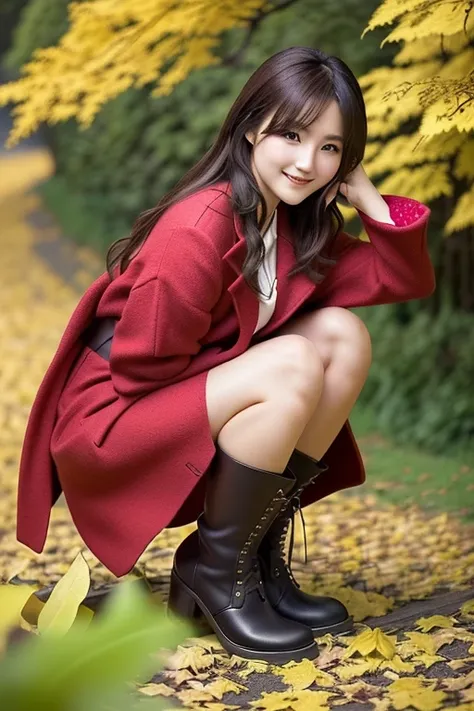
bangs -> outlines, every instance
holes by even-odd
[[[320,116],[335,97],[329,81],[325,82],[317,81],[309,81],[306,76],[302,87],[300,82],[296,81],[297,86],[289,90],[276,107],[274,115],[263,133],[279,133],[291,129],[301,130],[306,128]]]

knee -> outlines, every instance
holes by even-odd
[[[358,374],[369,371],[372,360],[372,346],[370,334],[365,324],[358,316],[344,308],[336,307],[330,307],[321,310],[320,315],[323,319],[326,337],[330,343],[333,356],[344,359],[346,367]]]
[[[324,377],[324,367],[319,352],[310,340],[302,336],[296,335],[286,335],[278,338],[278,356],[276,360],[277,377],[288,393],[294,396],[302,403],[313,406],[320,396],[322,389]]]

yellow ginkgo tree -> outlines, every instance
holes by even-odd
[[[34,132],[43,121],[52,124],[74,117],[82,127],[87,128],[103,105],[129,88],[155,84],[154,96],[167,95],[194,70],[216,64],[221,60],[212,52],[219,46],[223,32],[238,27],[250,27],[272,12],[286,8],[296,0],[206,0],[180,0],[179,4],[166,0],[83,0],[69,3],[69,29],[55,46],[35,50],[31,61],[24,65],[21,78],[0,88],[0,105],[9,102],[17,104],[14,111],[15,124],[8,141],[9,147]]]
[[[442,196],[454,197],[454,209],[444,228],[446,234],[474,226],[474,73],[474,9],[471,1],[462,0],[384,0],[370,19],[363,34],[379,26],[394,25],[383,42],[399,42],[401,47],[391,66],[377,67],[359,79],[366,99],[370,140],[366,154],[365,167],[370,177],[385,176],[379,187],[382,192],[407,194],[429,203]],[[270,13],[291,6],[296,0],[182,0],[178,4],[165,0],[82,0],[69,5],[69,28],[56,46],[36,50],[31,61],[24,65],[20,78],[0,88],[0,105],[13,102],[14,125],[7,144],[11,146],[32,133],[42,123],[53,124],[73,117],[86,129],[104,104],[131,87],[154,86],[153,96],[167,95],[193,71],[221,62],[215,52],[225,31],[236,27],[247,28],[249,32]]]
[[[454,209],[444,228],[446,235],[474,226],[474,71],[474,5],[463,0],[385,0],[374,13],[362,35],[376,27],[391,24],[395,26],[382,43],[399,42],[402,46],[393,61],[393,66],[376,68],[359,78],[366,103],[371,141],[367,148],[365,166],[371,177],[383,174],[388,175],[379,185],[380,192],[409,195],[428,203],[442,196],[455,197]]]

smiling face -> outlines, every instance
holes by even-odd
[[[247,131],[246,137],[253,145],[251,163],[253,173],[266,202],[268,214],[272,213],[280,201],[293,205],[298,204],[314,192],[327,184],[336,174],[341,162],[343,142],[335,136],[343,137],[343,125],[342,116],[337,102],[333,100],[317,118],[304,129],[289,128],[285,134],[266,134],[262,133],[270,122],[273,115],[268,116],[256,134]],[[290,178],[303,179],[296,182]]]

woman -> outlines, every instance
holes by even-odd
[[[170,609],[190,617],[204,615],[225,648],[233,654],[280,663],[318,655],[313,636],[350,629],[351,619],[338,600],[307,595],[299,589],[284,554],[285,534],[296,510],[337,490],[363,483],[365,471],[347,419],[365,381],[372,357],[368,331],[348,307],[404,301],[431,295],[435,279],[425,240],[430,209],[413,199],[379,194],[361,167],[367,136],[364,102],[357,80],[342,60],[307,47],[293,47],[273,55],[252,75],[232,107],[212,148],[155,207],[140,215],[129,238],[110,247],[106,272],[89,288],[73,314],[35,400],[27,428],[21,461],[18,513],[18,539],[38,552],[43,549],[50,509],[62,489],[79,532],[90,549],[116,576],[128,572],[149,542],[164,528],[197,521],[197,528],[177,549],[171,578]],[[338,190],[358,211],[372,243],[360,242],[342,231],[343,219],[334,201]]]

